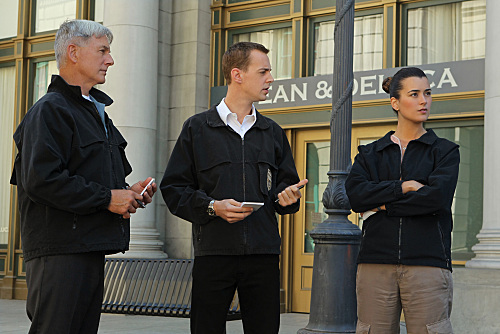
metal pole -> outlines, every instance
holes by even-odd
[[[354,0],[337,0],[334,39],[335,47],[334,52],[333,103],[330,127],[331,131],[331,137],[329,183],[323,195],[323,202],[328,218],[314,229],[310,234],[315,243],[310,315],[308,325],[303,329],[299,330],[297,334],[316,333],[354,333],[356,328],[357,312],[355,287],[356,269],[356,262],[361,236],[361,230],[349,221],[347,217],[351,212],[349,202],[345,190],[345,182],[351,162],[350,158],[351,142],[352,108],[354,17]]]

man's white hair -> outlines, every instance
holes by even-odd
[[[110,45],[113,39],[113,34],[108,28],[94,21],[84,20],[67,20],[61,25],[56,34],[54,47],[56,60],[58,69],[64,64],[66,51],[69,44],[73,43],[84,46],[92,36],[99,38],[106,36]]]

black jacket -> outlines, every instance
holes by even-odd
[[[94,104],[82,97],[80,87],[68,85],[60,76],[53,76],[47,94],[34,104],[30,109],[16,130],[14,137],[18,152],[15,162],[11,183],[17,185],[21,225],[21,232],[24,260],[47,255],[79,253],[95,251],[114,253],[128,249],[130,236],[129,221],[107,210],[111,197],[111,189],[119,189],[125,186],[125,177],[131,172],[131,168],[125,156],[124,150],[127,143],[106,114],[105,121],[109,133],[106,138],[104,126]],[[107,95],[95,88],[89,92],[99,102],[109,105],[113,102]]]
[[[218,111],[214,108],[191,117],[185,123],[171,156],[160,186],[164,200],[173,214],[193,223],[193,240],[195,256],[214,255],[280,254],[280,242],[276,213],[284,214],[297,212],[299,206],[299,202],[287,207],[282,207],[274,202],[278,193],[290,185],[299,181],[294,162],[287,138],[283,130],[273,121],[257,112],[256,124],[244,135],[244,140],[221,120]],[[238,201],[264,202],[266,204],[242,221],[231,224],[219,217],[210,217],[207,212],[208,203],[213,199],[220,200],[233,198]]]
[[[359,146],[359,151],[346,182],[346,189],[353,211],[361,213],[385,205],[387,210],[371,215],[363,224],[363,234],[358,263],[421,265],[451,269],[451,242],[452,220],[451,207],[458,176],[459,160],[458,145],[447,140],[437,137],[432,130],[428,129],[426,134],[408,144],[402,163],[400,147],[391,141],[391,132],[375,142],[364,146]],[[425,185],[418,190],[403,194],[401,184],[408,180],[415,180]]]

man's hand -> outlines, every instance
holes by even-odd
[[[157,190],[157,186],[155,182],[152,183],[152,184],[148,186],[146,191],[143,193],[141,201],[146,205],[152,202],[152,198]],[[137,182],[130,187],[130,189],[138,194],[140,194],[152,179],[152,177],[148,177],[146,180]]]
[[[253,209],[249,207],[241,207],[242,203],[237,201],[233,199],[224,199],[226,200],[217,201],[217,199],[214,203],[214,208],[216,215],[220,217],[230,223],[234,223],[243,220],[253,212]]]
[[[295,203],[302,197],[300,190],[298,188],[308,183],[308,179],[303,179],[298,183],[290,186],[278,194],[279,204],[284,207]]]
[[[124,219],[130,218],[130,214],[136,212],[136,210],[139,206],[138,200],[142,200],[143,197],[137,193],[131,190],[111,189],[111,200],[107,210],[122,215]]]

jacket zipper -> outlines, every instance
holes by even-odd
[[[106,125],[102,123],[102,121],[100,117],[99,112],[97,109],[97,108],[93,102],[91,102],[93,106],[93,108],[98,118],[98,121],[99,127],[104,133],[104,137],[108,138],[106,134],[106,130],[104,128]]]
[[[246,181],[245,162],[245,142],[243,137],[242,139],[242,159],[243,179],[243,201],[247,200],[246,199]],[[244,228],[243,234],[244,238],[243,242],[245,246],[247,243],[247,224],[246,220],[244,220],[244,224],[243,228]]]
[[[398,263],[401,263],[401,253],[402,235],[402,229],[403,219],[404,218],[400,217],[399,229],[398,244]],[[403,151],[400,145],[400,152],[401,156],[400,163],[400,180],[402,180],[402,165],[404,157],[403,152]]]
[[[74,214],[73,226],[73,230],[76,230],[77,226],[77,214]]]
[[[246,182],[245,163],[245,149],[244,138],[242,138],[242,160],[243,178],[243,201],[247,200],[246,199]]]
[[[441,227],[438,221],[438,228],[440,235],[440,239],[443,252],[443,253],[446,263],[447,268],[449,268],[449,259],[447,258],[446,251],[444,243],[444,236]]]
[[[398,254],[398,263],[401,263],[401,252],[402,234],[402,225],[403,219],[404,218],[400,217],[399,232],[399,238],[398,245],[399,243]]]
[[[93,108],[95,112],[95,113],[94,117],[97,118],[98,123],[100,128],[103,133],[103,134],[106,139],[110,156],[111,162],[111,166],[114,166],[113,161],[114,161],[113,157],[113,153],[111,141],[109,137],[110,136],[110,132],[109,130],[107,134],[105,127],[108,125],[104,124],[103,124],[98,111],[97,108],[93,102],[92,101]],[[115,185],[119,184],[114,171],[114,168],[112,168],[112,175]],[[124,233],[124,229],[122,225],[122,230]]]

